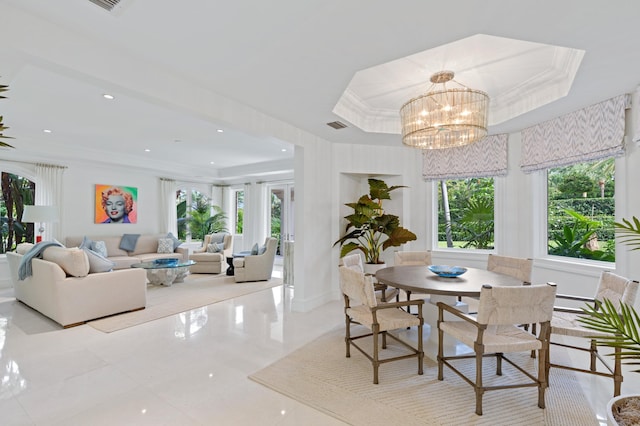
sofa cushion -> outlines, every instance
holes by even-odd
[[[158,249],[158,239],[167,237],[163,234],[143,234],[138,238],[135,250],[128,255],[138,256],[142,254],[157,253]]]
[[[112,261],[103,256],[99,253],[85,247],[81,249],[85,251],[89,262],[89,273],[93,273],[106,272],[112,271],[116,264]]]
[[[105,241],[93,241],[90,246],[89,249],[99,254],[104,257],[108,257],[108,253]]]
[[[140,236],[140,234],[124,234],[121,239],[120,243],[119,248],[128,252],[134,252],[136,247],[137,242]]]
[[[47,247],[42,254],[43,259],[58,264],[65,272],[68,275],[76,277],[84,277],[88,275],[90,266],[87,255],[83,249],[77,248],[53,247]]]
[[[206,252],[211,253],[216,253],[223,252],[224,250],[224,244],[222,243],[212,243],[207,245]]]
[[[174,247],[173,240],[170,238],[160,238],[158,241],[158,246],[157,253],[173,253],[174,251]]]

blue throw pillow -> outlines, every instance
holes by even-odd
[[[135,251],[135,247],[138,239],[140,236],[140,234],[124,234],[121,239],[120,243],[119,248],[128,252],[132,252]]]
[[[267,248],[266,244],[263,244],[265,245],[259,247],[258,252],[257,254],[261,255],[265,253]]]
[[[224,251],[224,244],[222,243],[213,243],[208,245],[206,249],[206,252],[211,253],[220,253]]]
[[[82,241],[78,247],[81,248],[86,248],[91,249],[91,247],[93,243],[93,241],[86,236],[84,236]]]
[[[98,253],[104,257],[108,257],[108,254],[106,245],[105,241],[93,241],[88,249],[89,248],[93,251]]]
[[[257,243],[255,243],[251,250],[251,255],[257,255],[259,250],[259,247]]]
[[[171,238],[173,241],[173,250],[175,251],[182,243],[182,241],[181,241],[170,232],[167,234],[167,238]]]

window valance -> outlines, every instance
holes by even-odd
[[[507,174],[507,157],[508,135],[503,133],[498,135],[490,135],[470,145],[438,150],[423,150],[423,178],[428,181],[436,180],[459,179],[478,177],[488,177],[503,176]]]
[[[549,168],[557,167],[600,159],[624,154],[625,110],[630,107],[630,96],[625,94],[522,130],[522,152],[521,169],[526,173]]]

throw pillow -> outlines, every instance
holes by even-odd
[[[90,247],[86,247],[95,252],[100,254],[101,256],[105,257],[109,256],[108,255],[107,249],[105,241],[95,241],[91,243]]]
[[[68,248],[52,246],[45,249],[42,254],[42,259],[58,264],[65,272],[68,275],[76,277],[83,277],[89,274],[89,264],[87,256],[83,249],[75,248]]]
[[[21,243],[17,245],[16,249],[16,253],[24,255],[25,254],[34,247],[34,244],[32,243]]]
[[[182,241],[181,241],[170,232],[167,234],[167,238],[171,238],[173,242],[173,250],[172,252],[179,247],[182,243]]]
[[[265,253],[267,248],[265,243],[265,245],[259,247],[258,252],[257,254],[261,255]]]
[[[173,239],[169,238],[160,238],[158,241],[158,246],[157,253],[173,253],[174,251],[174,244]]]
[[[210,241],[210,243],[222,243],[224,242],[224,238],[226,234],[222,233],[213,233],[215,234],[211,234]]]
[[[124,234],[121,239],[120,243],[119,248],[128,252],[132,252],[135,251],[135,247],[138,239],[140,236],[140,234]]]
[[[224,251],[224,244],[222,243],[211,243],[213,244],[208,244],[206,251],[206,252],[211,253],[219,253]]]
[[[89,273],[93,273],[108,272],[112,271],[116,263],[104,257],[100,254],[92,250],[85,247],[83,249],[87,256],[89,263]]]
[[[82,241],[78,247],[81,248],[88,248],[90,249],[93,243],[93,241],[89,238],[86,236],[84,236]]]
[[[259,250],[259,247],[257,243],[255,243],[251,250],[251,255],[257,255]]]

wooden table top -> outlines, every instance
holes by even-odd
[[[453,278],[440,277],[430,271],[427,266],[396,266],[380,269],[376,274],[377,280],[387,285],[415,293],[423,293],[441,295],[479,297],[482,286],[486,284],[497,286],[521,286],[523,282],[516,278],[503,274],[476,268],[467,268],[467,272],[460,276]]]

